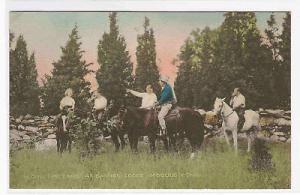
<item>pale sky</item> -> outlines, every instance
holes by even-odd
[[[96,70],[100,67],[97,61],[97,48],[98,42],[102,37],[103,33],[109,31],[109,20],[108,18],[109,12],[10,12],[10,29],[16,36],[23,34],[28,46],[29,52],[35,52],[39,83],[45,74],[49,74],[53,67],[52,62],[57,61],[61,54],[60,46],[65,46],[68,36],[75,24],[77,24],[82,44],[82,49],[86,51],[83,58],[89,63],[93,63],[91,69]],[[175,80],[177,68],[172,63],[173,59],[179,54],[180,48],[189,35],[191,31],[197,28],[203,29],[206,25],[213,29],[220,26],[224,19],[223,12],[118,12],[118,23],[120,32],[125,38],[131,57],[131,61],[136,65],[135,55],[135,51],[137,44],[137,35],[143,33],[143,25],[145,16],[150,19],[150,24],[154,31],[156,40],[157,62],[160,73],[169,76],[172,82]],[[258,28],[263,32],[266,27],[271,12],[256,12]],[[276,12],[275,17],[278,23],[281,24],[285,15],[283,12]],[[93,75],[89,75],[87,79],[91,81],[93,89],[97,88],[97,83]]]

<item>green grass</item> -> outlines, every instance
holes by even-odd
[[[203,189],[259,189],[290,188],[291,176],[290,144],[282,143],[276,143],[269,145],[272,154],[276,169],[271,173],[253,173],[248,170],[248,160],[251,156],[245,152],[245,143],[241,144],[241,148],[237,156],[226,145],[223,140],[209,140],[201,153],[193,160],[189,159],[187,153],[177,154],[158,151],[155,156],[148,154],[148,146],[139,144],[139,154],[132,154],[129,150],[127,145],[125,150],[115,154],[110,143],[106,144],[107,151],[93,158],[83,160],[79,158],[76,152],[63,154],[63,156],[59,156],[55,151],[39,152],[32,150],[22,150],[15,153],[11,156],[10,179],[10,188],[16,189],[21,188],[93,188],[102,189],[106,188],[115,189],[123,188],[128,189],[159,188],[166,189],[172,188]]]

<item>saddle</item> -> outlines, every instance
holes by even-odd
[[[175,117],[179,119],[181,118],[181,117],[178,107],[174,107],[173,109],[173,107],[169,110],[168,114],[164,117],[167,118],[171,117]]]

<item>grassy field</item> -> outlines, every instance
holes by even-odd
[[[60,157],[55,151],[39,152],[32,150],[24,150],[16,152],[11,158],[10,177],[10,188],[16,189],[21,188],[85,188],[102,189],[106,188],[117,189],[123,188],[128,189],[158,188],[165,189],[173,188],[178,189],[182,188],[195,189],[274,189],[290,188],[291,176],[290,144],[282,143],[276,143],[269,145],[275,166],[275,170],[271,173],[253,173],[248,170],[248,162],[250,155],[245,152],[245,143],[241,144],[241,148],[237,156],[226,145],[223,140],[209,140],[205,145],[201,153],[199,153],[196,159],[190,160],[187,153],[165,153],[159,150],[155,156],[148,154],[148,146],[139,144],[139,154],[132,154],[129,150],[127,145],[125,150],[115,154],[110,143],[105,146],[106,152],[90,159],[80,159],[75,151],[70,154],[67,153]]]

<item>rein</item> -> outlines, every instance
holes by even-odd
[[[233,115],[234,111],[233,109],[232,112],[225,116],[224,115],[222,109],[223,111],[224,106],[224,102],[222,102],[221,115],[223,119],[228,118],[232,113]]]

